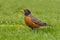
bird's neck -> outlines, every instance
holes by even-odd
[[[30,16],[32,16],[32,14],[27,15]]]

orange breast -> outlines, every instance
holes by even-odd
[[[31,27],[35,28],[40,26],[40,25],[32,23],[32,21],[30,17],[29,16],[25,16],[24,19],[26,24],[30,27]]]

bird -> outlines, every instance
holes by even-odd
[[[24,9],[22,10],[24,15],[24,20],[27,26],[31,28],[31,29],[38,28],[41,26],[50,26],[48,24],[43,22],[32,15],[31,11],[28,9]]]

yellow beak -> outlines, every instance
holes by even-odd
[[[23,13],[24,13],[24,12],[23,8],[22,10],[19,11]]]

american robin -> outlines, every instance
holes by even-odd
[[[31,10],[26,9],[22,10],[24,11],[24,16],[25,14],[24,18],[26,25],[33,29],[33,28],[37,28],[41,26],[47,26],[49,25],[43,22],[40,21],[42,20],[39,20],[33,16],[32,15],[30,11]]]

